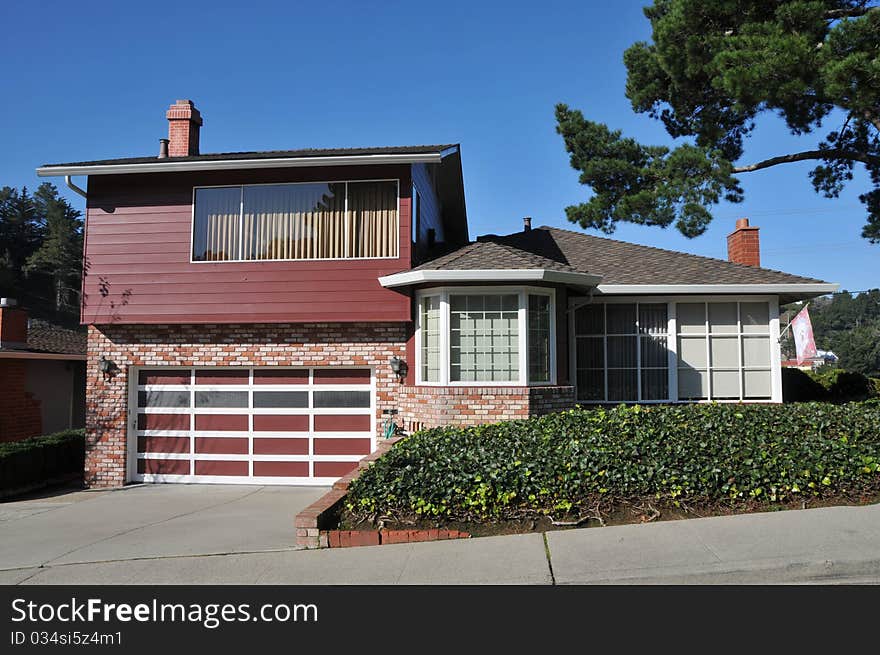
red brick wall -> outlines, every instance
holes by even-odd
[[[0,362],[0,417],[0,442],[14,441],[42,434],[42,426],[40,402],[33,398],[32,394],[25,391],[26,360],[3,358]]]
[[[728,247],[728,261],[756,267],[760,267],[760,258],[759,227],[749,226],[749,219],[739,219],[736,224],[736,230],[727,237]]]
[[[575,403],[573,386],[532,387],[449,387],[405,386],[399,390],[399,410],[405,429],[410,432],[425,427],[435,427],[447,425],[474,424],[526,418],[571,408]]]
[[[397,389],[401,386],[391,372],[388,360],[393,356],[404,357],[409,324],[403,323],[356,324],[316,324],[189,325],[109,325],[89,327],[87,382],[86,457],[85,481],[87,485],[97,487],[119,486],[125,482],[127,402],[128,398],[128,367],[133,366],[369,366],[375,369],[377,377],[377,419],[382,419],[382,409],[397,407]],[[98,370],[101,355],[116,363],[117,369],[113,375],[105,375]],[[382,421],[377,420],[377,431]]]
[[[0,346],[5,347],[17,345],[22,346],[27,342],[28,330],[28,316],[26,311],[16,308],[4,307],[0,309]]]

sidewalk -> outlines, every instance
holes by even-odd
[[[313,551],[281,550],[266,552],[139,558],[0,570],[0,583],[7,584],[472,584],[699,583],[769,583],[836,582],[880,583],[880,505],[861,507],[838,507],[551,532],[546,534],[533,534],[426,543]]]

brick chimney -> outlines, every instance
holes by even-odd
[[[728,251],[728,261],[760,268],[759,228],[750,226],[748,217],[736,220],[736,229],[727,237]]]
[[[13,298],[0,298],[0,348],[22,349],[26,347],[28,330],[28,317],[26,311],[16,307],[17,303]]]
[[[195,107],[191,100],[176,100],[166,113],[169,124],[169,134],[168,157],[182,157],[199,154],[199,134],[200,128],[203,123],[200,113]]]

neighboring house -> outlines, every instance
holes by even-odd
[[[0,427],[0,442],[13,441],[72,428],[82,428],[85,423],[85,367],[87,338],[85,333],[67,329],[36,319],[28,319],[27,312],[17,307],[14,300],[3,297],[0,301]]]
[[[469,242],[459,145],[199,154],[200,115],[190,101],[179,101],[168,110],[169,140],[162,140],[159,156],[49,165],[38,169],[42,176],[88,176],[83,323],[89,324],[87,483],[108,487],[130,481],[328,484],[352,469],[377,444],[386,410],[396,410],[405,428],[527,417],[584,403],[709,401],[781,401],[778,305],[831,292],[838,285],[759,268],[758,229],[742,219],[728,241],[731,261],[722,261],[544,227]]]
[[[817,370],[826,364],[835,364],[838,360],[836,354],[831,351],[817,350],[816,357],[804,360],[802,363],[798,363],[797,359],[786,359],[781,362],[782,368],[797,368],[806,371],[813,371]]]

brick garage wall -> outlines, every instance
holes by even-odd
[[[86,459],[85,483],[93,487],[121,486],[125,481],[128,386],[128,367],[134,366],[371,366],[377,372],[377,420],[384,408],[397,408],[397,392],[402,386],[393,376],[388,361],[392,356],[404,358],[409,326],[403,323],[366,324],[317,324],[194,325],[106,325],[89,327],[87,379]],[[99,368],[101,355],[113,361],[118,369],[106,376]],[[377,421],[377,430],[381,430],[381,421]]]
[[[532,387],[449,387],[405,386],[399,390],[399,407],[404,426],[410,432],[423,428],[450,425],[477,424],[525,418],[567,409],[575,404],[573,386]]]
[[[32,394],[25,391],[26,369],[27,361],[22,359],[9,359],[5,358],[0,361],[0,428],[0,442],[15,441],[42,434],[41,406],[39,401],[34,398]]]

